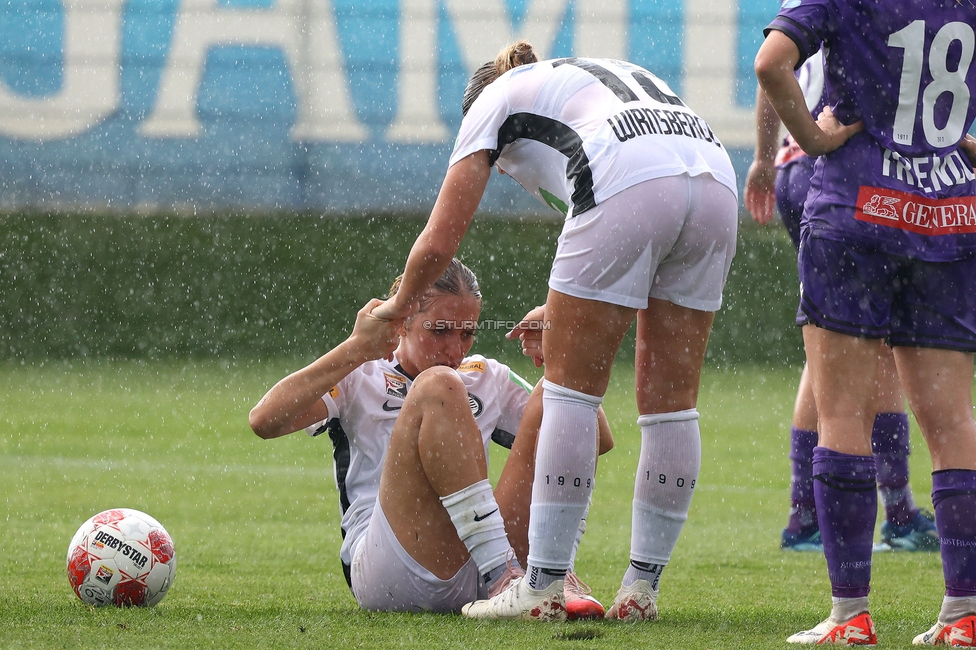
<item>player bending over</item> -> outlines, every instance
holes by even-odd
[[[641,438],[632,509],[630,562],[607,618],[631,621],[655,620],[661,573],[668,564],[689,511],[702,460],[697,398],[707,342],[735,250],[738,205],[735,175],[729,155],[710,127],[675,95],[664,81],[637,65],[617,60],[580,58],[539,60],[530,43],[520,41],[506,48],[472,75],[462,101],[462,121],[448,170],[426,226],[410,250],[401,290],[373,313],[388,320],[415,314],[421,296],[454,256],[482,198],[493,166],[565,217],[549,277],[546,305],[527,314],[525,322],[546,321],[541,340],[545,362],[544,407],[533,490],[526,577],[491,600],[473,603],[462,611],[473,618],[521,618],[549,610],[543,604],[562,598],[564,581],[572,564],[572,537],[591,500],[599,408],[608,387],[615,356],[627,331],[636,319],[635,388]]]

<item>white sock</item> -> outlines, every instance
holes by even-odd
[[[481,575],[490,574],[494,568],[505,565],[510,552],[514,555],[504,527],[504,521],[500,513],[488,480],[484,479],[450,495],[440,498],[457,530],[459,536],[477,565]]]
[[[590,499],[595,474],[597,441],[597,411],[603,399],[543,381],[543,416],[539,436],[529,524],[529,549],[527,573],[527,584],[534,589],[543,589],[554,581],[562,578],[571,566],[574,542]]]
[[[592,500],[592,491],[591,493],[591,499],[587,503],[586,508],[580,522],[573,545],[571,563],[569,568],[569,572],[575,572],[575,561],[579,546],[586,529],[586,520]],[[595,486],[595,479],[594,481],[594,488]]]
[[[943,602],[939,616],[939,621],[945,624],[957,622],[962,618],[976,614],[976,597],[956,597],[944,596]]]
[[[839,623],[846,622],[860,614],[868,611],[868,597],[846,598],[832,597],[832,606],[830,619]]]
[[[653,575],[654,584],[669,561],[689,511],[693,490],[698,479],[701,462],[701,445],[697,410],[689,410],[663,414],[643,415],[637,420],[642,432],[642,442],[635,487],[630,559],[645,571]],[[638,576],[629,568],[631,583]]]
[[[652,564],[631,560],[622,580],[622,586],[629,586],[638,580],[644,580],[650,583],[651,588],[656,592],[658,587],[661,576],[666,565],[664,564]]]

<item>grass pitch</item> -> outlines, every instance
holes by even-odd
[[[467,621],[457,616],[364,613],[358,609],[339,571],[338,501],[332,476],[330,441],[297,434],[273,441],[260,441],[247,427],[247,412],[273,382],[306,361],[276,359],[265,363],[216,361],[126,362],[69,362],[0,366],[0,488],[5,507],[0,561],[0,621],[4,648],[207,648],[567,648],[784,648],[787,635],[818,623],[829,611],[829,586],[822,556],[780,552],[778,542],[788,509],[788,427],[798,373],[797,368],[706,370],[699,406],[703,439],[703,469],[688,523],[661,584],[660,621],[639,626],[597,622],[554,624]],[[69,538],[86,518],[109,507],[132,507],[156,516],[173,536],[179,561],[175,584],[161,604],[152,609],[90,608],[73,596],[64,573]],[[627,562],[631,495],[639,441],[630,368],[617,366],[605,404],[616,438],[616,449],[600,459],[594,500],[576,569],[608,607]],[[888,554],[875,556],[872,607],[881,647],[903,647],[935,620],[943,589],[938,554]],[[929,507],[930,467],[917,428],[913,428],[912,483],[918,503]],[[493,477],[500,471],[503,453],[493,455]],[[526,377],[535,380],[539,371],[520,366]]]

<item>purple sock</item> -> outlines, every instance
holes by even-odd
[[[786,530],[790,533],[803,533],[817,528],[816,509],[813,486],[813,452],[818,440],[818,435],[816,431],[809,431],[791,427],[791,450],[789,456],[791,460],[791,504],[790,515]]]
[[[876,469],[873,456],[860,456],[845,454],[819,446],[814,449],[813,463],[814,489],[821,535],[834,597],[847,598],[865,597],[869,594],[874,529],[877,515]]]
[[[947,597],[967,597],[976,596],[976,470],[951,469],[933,472],[932,477],[933,484],[932,497],[936,515],[936,523],[941,543],[941,552]]]
[[[905,412],[878,413],[874,422],[872,434],[872,443],[877,469],[877,480],[887,521],[900,526],[909,523],[917,510],[909,484],[909,472],[908,457],[910,453],[909,432],[909,419]]]

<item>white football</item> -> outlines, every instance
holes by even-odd
[[[71,540],[67,555],[67,571],[69,582],[79,598],[86,603],[96,606],[153,606],[162,600],[175,579],[176,567],[176,556],[172,538],[159,522],[149,515],[133,509],[119,508],[101,512],[85,522]]]

